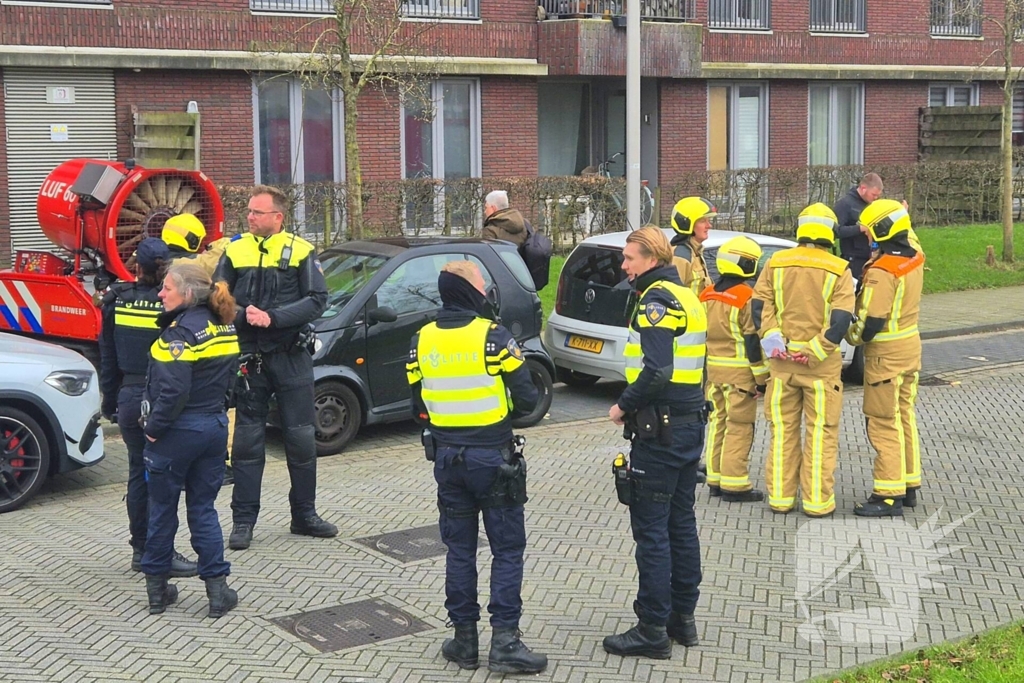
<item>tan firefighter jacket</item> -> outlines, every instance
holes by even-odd
[[[700,299],[706,306],[708,323],[706,368],[708,381],[717,384],[730,384],[748,389],[767,383],[769,371],[768,365],[761,355],[751,312],[752,287],[745,284],[738,284],[723,291],[716,291],[713,285],[701,291]],[[749,341],[753,336],[756,360],[750,360]]]
[[[673,245],[673,263],[676,267],[683,285],[689,288],[698,296],[707,287],[712,285],[704,259],[702,245],[691,236],[687,240]]]

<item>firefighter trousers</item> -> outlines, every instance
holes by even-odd
[[[708,425],[706,464],[708,485],[721,487],[724,492],[744,492],[753,489],[749,476],[749,454],[753,443],[757,406],[757,396],[754,387],[742,387],[732,384],[708,383],[707,397],[713,406]]]
[[[842,384],[838,372],[825,378],[812,375],[773,372],[765,398],[765,413],[771,429],[770,450],[766,463],[766,479],[769,503],[772,509],[784,512],[795,508],[798,486],[801,492],[803,512],[810,516],[825,516],[835,510],[834,475],[838,445],[838,431],[842,400]]]
[[[921,456],[915,408],[919,373],[915,371],[901,373],[891,378],[873,383],[865,383],[863,410],[866,418],[868,439],[876,452],[873,471],[873,494],[882,497],[904,497],[907,488],[918,488],[921,484]]]

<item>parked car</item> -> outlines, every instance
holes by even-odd
[[[93,365],[80,354],[62,347],[21,336],[0,333],[0,513],[12,511],[28,502],[40,490],[47,476],[97,464],[103,457],[103,437],[100,425],[100,393],[98,379]]]
[[[318,337],[314,360],[317,452],[320,456],[340,452],[364,425],[411,419],[411,398],[405,370],[411,338],[425,324],[433,320],[441,306],[436,280],[443,264],[452,260],[471,260],[480,267],[489,298],[499,311],[501,323],[518,339],[531,375],[542,397],[532,414],[513,422],[516,427],[532,426],[542,420],[550,407],[555,366],[540,342],[543,313],[531,276],[514,245],[502,241],[432,237],[353,241],[327,250],[319,256],[329,290],[328,308],[315,325]]]
[[[589,238],[579,244],[567,258],[559,275],[555,306],[544,332],[544,343],[556,365],[556,378],[571,386],[590,386],[601,378],[625,381],[624,350],[628,337],[627,324],[635,305],[635,294],[621,267],[623,259],[622,252],[628,232],[617,232]],[[711,230],[704,246],[705,258],[711,278],[718,278],[715,256],[719,247],[732,237],[744,235],[757,242],[764,252],[757,273],[771,255],[777,251],[795,246],[791,240],[755,234],[718,230]],[[855,350],[843,341],[844,368],[853,362]],[[671,238],[672,230],[665,230],[666,235]]]

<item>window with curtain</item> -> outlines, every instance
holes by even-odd
[[[538,85],[538,142],[539,172],[541,176],[559,176],[578,175],[590,162],[590,96],[588,83],[543,83]]]
[[[846,165],[863,163],[863,85],[844,83],[839,84],[811,84],[809,91],[808,156],[810,165]]]
[[[976,84],[939,83],[929,85],[929,106],[933,107],[950,106],[976,106],[979,101],[978,89]]]
[[[342,176],[340,162],[341,100],[339,94],[321,90],[304,89],[298,79],[293,77],[277,76],[257,80],[255,87],[257,118],[257,150],[258,160],[257,179],[259,183],[278,184],[295,184],[340,181]]]
[[[767,117],[767,86],[762,83],[736,83],[732,84],[713,84],[709,86],[708,147],[709,170],[718,170],[752,168],[761,168],[766,165]]]

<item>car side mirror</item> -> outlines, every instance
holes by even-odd
[[[381,322],[388,323],[397,321],[398,317],[397,312],[392,308],[388,306],[381,306],[383,307],[374,308],[367,312],[367,318],[373,323]]]

